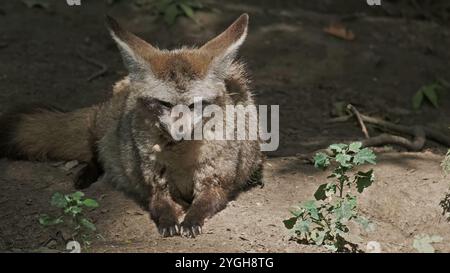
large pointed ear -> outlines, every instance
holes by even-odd
[[[142,78],[146,74],[151,73],[151,70],[149,64],[146,60],[148,60],[157,54],[158,50],[151,45],[135,35],[122,28],[116,20],[109,16],[106,16],[106,24],[110,32],[112,37],[117,44],[122,56],[124,62],[130,74],[130,77],[132,80]]]
[[[213,59],[211,65],[213,72],[220,75],[225,75],[227,70],[229,66],[233,61],[237,54],[239,48],[245,40],[247,33],[249,16],[245,13],[240,16],[237,20],[222,33],[218,36],[208,42],[203,46],[199,49],[210,55]]]

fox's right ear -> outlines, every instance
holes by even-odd
[[[211,70],[217,75],[224,77],[230,65],[233,61],[237,54],[239,48],[245,40],[247,35],[248,24],[249,18],[248,14],[244,13],[233,23],[223,32],[218,36],[208,42],[199,49],[209,54],[213,58],[211,66]]]
[[[112,37],[117,44],[122,56],[124,62],[130,74],[130,79],[138,79],[144,76],[144,75],[148,75],[151,71],[149,64],[146,60],[148,60],[154,56],[159,51],[157,49],[145,41],[128,31],[122,28],[116,20],[109,16],[106,16],[106,24],[109,30]]]

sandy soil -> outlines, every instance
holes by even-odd
[[[444,130],[450,123],[450,96],[441,96],[439,109],[426,105],[418,112],[411,111],[411,96],[422,86],[440,78],[450,81],[449,62],[450,29],[435,22],[389,17],[356,1],[350,1],[345,5],[327,7],[326,1],[297,5],[292,1],[274,4],[270,1],[229,1],[216,12],[202,12],[198,13],[199,25],[184,18],[170,29],[143,10],[137,10],[125,3],[107,7],[103,1],[88,1],[78,8],[70,8],[62,1],[55,1],[49,10],[25,7],[20,1],[3,1],[0,6],[0,113],[18,102],[44,102],[68,109],[74,109],[106,100],[111,94],[111,84],[125,74],[118,52],[103,25],[103,14],[112,14],[135,32],[161,47],[174,47],[184,44],[200,44],[220,31],[243,11],[251,13],[251,25],[248,40],[240,53],[251,69],[255,93],[259,104],[280,104],[281,145],[276,152],[270,153],[265,172],[266,187],[244,193],[224,210],[206,223],[203,235],[195,239],[161,238],[144,210],[118,192],[98,182],[85,191],[87,195],[99,199],[101,206],[92,216],[103,239],[95,239],[88,251],[97,252],[271,252],[324,252],[322,248],[296,244],[282,225],[282,220],[289,216],[288,207],[311,198],[314,191],[326,178],[326,174],[300,162],[296,155],[314,150],[335,142],[360,139],[362,135],[356,123],[330,124],[325,123],[333,109],[333,101],[353,102],[363,112],[381,116],[406,124],[423,124]],[[439,234],[445,241],[435,245],[438,251],[450,252],[450,225],[441,214],[439,203],[449,186],[439,167],[445,149],[430,141],[423,153],[392,152],[380,155],[375,169],[376,183],[360,197],[361,212],[377,225],[372,233],[357,232],[362,239],[361,248],[371,239],[380,242],[384,252],[411,252],[413,237],[419,234]],[[59,251],[64,248],[61,242],[51,240],[55,230],[44,229],[37,221],[39,214],[51,212],[49,200],[54,191],[71,192],[73,174],[52,163],[14,162],[2,158],[0,165],[0,251]],[[346,25],[355,32],[356,39],[350,42],[337,39],[323,33],[322,28],[339,19],[344,19]],[[85,80],[98,69],[77,56],[77,50],[109,66],[107,75],[90,82]]]

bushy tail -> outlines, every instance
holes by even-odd
[[[16,159],[41,160],[51,159],[56,160],[78,160],[84,162],[90,162],[93,157],[94,141],[91,133],[91,129],[95,121],[95,112],[93,108],[86,108],[71,112],[66,113],[53,108],[33,106],[35,107],[23,107],[10,112],[0,117],[0,157],[6,157]]]

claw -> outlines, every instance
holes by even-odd
[[[187,235],[187,232],[183,226],[181,226],[181,236],[183,237],[187,237],[188,233]]]
[[[195,227],[191,227],[190,230],[191,237],[194,238],[196,237],[196,232]]]
[[[173,226],[165,228],[158,228],[158,230],[161,236],[164,237],[171,237],[177,235],[179,235],[179,229],[178,225],[174,225],[176,226]]]
[[[181,227],[181,236],[190,238],[194,238],[202,233],[202,229],[201,226],[195,225],[190,227],[182,226]]]

